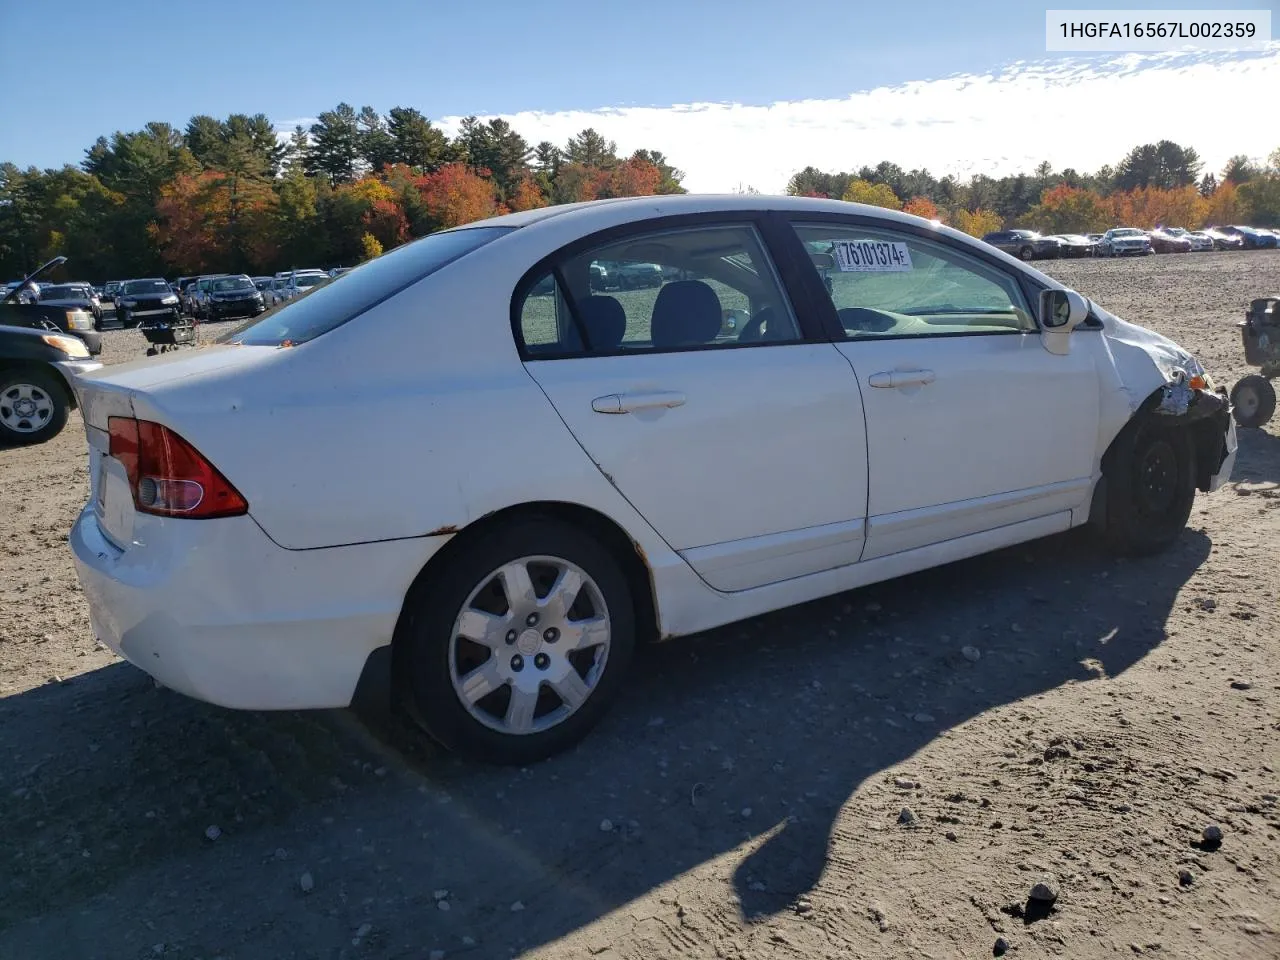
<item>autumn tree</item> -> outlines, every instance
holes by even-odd
[[[659,181],[655,194],[682,194],[686,192],[681,183],[684,177],[684,172],[676,168],[669,163],[664,153],[656,150],[638,149],[631,156],[631,161],[642,161],[653,165],[659,171]]]
[[[1102,197],[1093,191],[1062,184],[1044,191],[1039,202],[1021,219],[1048,234],[1099,232],[1108,228],[1112,212]]]
[[[989,233],[1000,230],[1003,225],[1001,217],[993,211],[984,209],[970,210],[960,208],[952,215],[951,222],[956,229],[975,237],[981,237]]]
[[[862,179],[855,179],[849,183],[841,198],[847,202],[861,203],[891,209],[897,210],[902,208],[902,203],[888,184],[884,183],[872,183]]]
[[[525,176],[517,185],[508,201],[508,205],[512,211],[523,211],[546,207],[548,202],[541,188],[532,176]]]
[[[422,178],[420,189],[424,201],[436,228],[446,229],[489,217],[498,213],[499,207],[492,182],[480,174],[470,171],[464,164],[452,163],[444,166],[436,172]]]
[[[930,198],[922,196],[914,196],[903,205],[904,212],[932,220],[940,219],[938,207]]]
[[[596,195],[600,198],[646,196],[658,193],[662,180],[661,172],[655,164],[643,159],[632,158],[615,166],[598,178],[598,183]]]
[[[551,200],[557,204],[590,201],[598,198],[602,179],[607,179],[608,174],[597,168],[575,162],[564,162],[560,167],[552,185]]]
[[[378,257],[383,253],[383,248],[380,242],[375,236],[370,233],[364,233],[361,238],[361,253],[360,258],[361,262]]]
[[[1224,179],[1207,200],[1205,215],[1205,223],[1211,226],[1230,225],[1239,223],[1246,218],[1246,204],[1239,194],[1239,189],[1231,179]]]

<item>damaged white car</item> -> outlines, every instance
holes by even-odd
[[[1230,472],[1237,447],[1228,402],[1196,360],[1165,338],[1122,321],[1023,263],[950,228],[878,208],[806,198],[661,196],[552,207],[493,219],[407,243],[226,336],[220,345],[114,367],[79,383],[90,453],[92,495],[70,538],[97,636],[166,686],[214,703],[245,709],[341,708],[353,703],[401,704],[443,745],[491,761],[525,763],[563,749],[589,730],[622,688],[636,643],[681,635],[1090,523],[1117,549],[1142,553],[1167,548],[1183,530],[1197,490],[1213,490]],[[590,281],[602,264],[658,265],[658,286],[598,293]]]

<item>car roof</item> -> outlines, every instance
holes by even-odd
[[[585,233],[593,232],[595,220],[603,230],[611,225],[642,219],[698,213],[769,211],[806,213],[868,214],[883,219],[914,224],[930,222],[913,215],[878,207],[832,199],[773,195],[707,194],[683,194],[618,198],[572,203],[507,214],[471,223],[456,229],[471,229],[481,227],[526,227],[556,219],[571,221]]]

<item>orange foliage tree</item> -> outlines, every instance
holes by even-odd
[[[1113,215],[1106,201],[1093,191],[1061,184],[1042,192],[1039,204],[1031,208],[1021,219],[1025,223],[1048,234],[1081,233],[1099,232],[1109,227]]]
[[[497,200],[493,182],[487,177],[488,171],[472,172],[462,163],[452,163],[444,166],[434,173],[419,178],[419,190],[431,217],[438,228],[446,229],[489,217],[503,211]]]
[[[226,268],[253,269],[270,261],[277,251],[274,213],[279,199],[266,183],[210,169],[197,174],[180,175],[162,189],[156,204],[156,220],[149,228],[165,261],[174,267],[195,272]]]
[[[657,166],[643,159],[633,158],[615,166],[597,179],[598,184],[596,195],[601,198],[641,196],[649,196],[657,193],[661,182],[661,172]]]
[[[1207,200],[1205,214],[1205,223],[1209,225],[1230,225],[1240,223],[1246,219],[1247,204],[1239,194],[1236,184],[1228,179],[1218,185],[1214,192]]]
[[[218,228],[219,221],[225,219],[225,211],[216,211],[210,202],[216,193],[215,186],[220,176],[215,170],[196,174],[180,175],[161,190],[156,205],[157,220],[150,225],[151,232],[165,261],[184,270],[199,272],[211,270],[221,263],[226,254]]]
[[[1209,206],[1193,185],[1180,188],[1164,189],[1152,187],[1140,188],[1126,192],[1117,192],[1107,198],[1112,223],[1147,229],[1162,225],[1198,229],[1203,223]]]
[[[541,189],[531,177],[524,177],[516,186],[509,200],[509,205],[512,211],[522,211],[535,209],[547,206],[547,200]]]
[[[932,220],[941,220],[937,205],[929,198],[921,196],[914,196],[903,207],[904,212]]]
[[[951,217],[951,223],[956,229],[975,237],[980,237],[992,232],[1000,230],[1003,225],[1003,219],[993,211],[981,208],[971,211],[960,207]]]

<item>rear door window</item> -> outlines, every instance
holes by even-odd
[[[802,338],[792,310],[754,226],[746,224],[727,224],[643,232],[565,257],[533,281],[518,308],[520,343],[528,359],[585,353],[605,354],[733,347],[761,342],[796,342]]]

